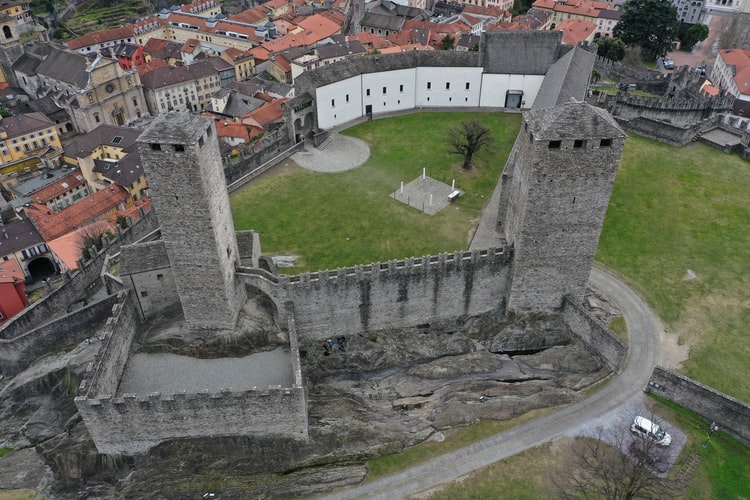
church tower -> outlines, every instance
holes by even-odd
[[[231,329],[235,327],[239,312],[245,300],[245,290],[235,279],[235,267],[239,262],[239,254],[221,162],[216,131],[212,119],[178,112],[158,116],[140,136],[138,147],[142,163],[145,170],[175,283],[187,326],[191,329]]]
[[[623,131],[607,111],[584,103],[575,102],[524,112],[522,127],[501,179],[502,185],[498,222],[504,229],[507,243],[513,250],[513,270],[507,308],[517,313],[555,310],[561,306],[563,297],[568,294],[577,299],[583,298],[626,137]]]

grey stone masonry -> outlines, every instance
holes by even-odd
[[[513,268],[508,309],[518,313],[556,310],[561,307],[563,297],[568,293],[576,300],[582,299],[594,257],[626,135],[607,111],[582,103],[567,103],[551,108],[537,109],[525,112],[522,127],[502,177],[503,188],[498,214],[498,224],[504,227],[507,243],[513,250]]]
[[[158,215],[177,291],[188,327],[192,329],[230,329],[234,327],[241,307],[245,299],[244,288],[237,284],[234,271],[240,259],[220,157],[217,136],[212,119],[175,112],[157,117],[139,138],[139,150],[153,196],[153,203]]]

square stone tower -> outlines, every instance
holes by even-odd
[[[180,112],[159,115],[139,137],[138,147],[173,274],[176,287],[187,325],[191,329],[231,329],[235,327],[240,309],[246,299],[245,291],[235,278],[235,267],[239,262],[239,254],[221,162],[216,131],[212,119]]]
[[[607,111],[584,103],[575,102],[525,112],[521,129],[503,174],[498,222],[503,225],[507,242],[513,249],[513,268],[507,308],[517,313],[553,310],[559,308],[566,293],[582,300],[594,258],[626,135]]]

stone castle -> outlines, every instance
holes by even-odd
[[[149,179],[162,231],[161,240],[124,247],[121,273],[130,288],[122,293],[98,356],[75,401],[100,454],[140,454],[167,440],[215,435],[274,435],[295,440],[306,440],[308,421],[302,357],[320,356],[315,348],[331,337],[348,339],[356,352],[356,334],[408,327],[451,329],[463,318],[495,313],[518,315],[559,312],[566,302],[579,302],[583,296],[626,135],[606,111],[578,101],[525,112],[521,130],[502,177],[502,197],[498,216],[506,243],[500,248],[378,263],[365,266],[284,277],[263,265],[257,233],[234,231],[211,119],[176,113],[157,118],[141,136],[139,148]],[[246,298],[266,304],[290,348],[288,363],[290,385],[233,387],[216,392],[197,390],[166,394],[155,388],[143,394],[123,393],[120,386],[128,359],[146,324],[175,311],[183,328],[207,339],[235,331]],[[579,310],[564,315],[578,318],[567,322],[596,350],[602,341],[581,325]],[[621,351],[606,361],[615,369],[622,356]],[[363,373],[375,367],[359,366]]]

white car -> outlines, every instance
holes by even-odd
[[[673,70],[675,66],[673,61],[669,56],[665,56],[662,61],[664,68],[668,70]]]
[[[630,427],[631,432],[644,438],[652,440],[662,446],[668,446],[671,442],[671,436],[657,424],[641,416],[636,416]]]

